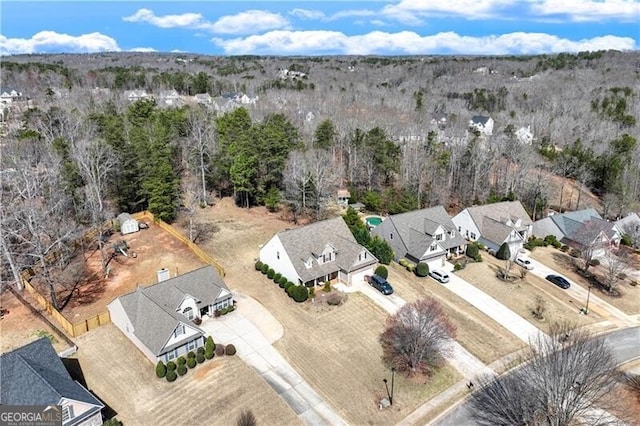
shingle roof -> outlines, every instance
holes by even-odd
[[[507,238],[514,228],[494,219],[488,217],[484,217],[481,229],[481,234],[482,238],[498,245],[501,245]]]
[[[428,248],[434,242],[434,234],[440,224],[447,232],[457,229],[443,206],[436,206],[429,208],[423,209],[389,216],[387,219],[393,223],[409,254],[418,259],[422,257]],[[448,249],[459,246],[464,244],[464,239],[456,232],[454,238],[448,237],[438,243],[445,249]]]
[[[44,337],[6,354],[0,355],[0,405],[57,405],[62,397],[72,399],[96,406],[98,411],[105,406],[79,384],[73,380],[55,351],[48,338]]]
[[[484,235],[483,227],[484,225],[484,218],[487,217],[499,222],[505,223],[509,220],[515,223],[517,219],[521,219],[521,226],[512,227],[520,232],[533,223],[520,201],[504,201],[501,202],[477,206],[472,206],[467,209],[471,217],[480,231],[481,235]]]
[[[358,244],[341,216],[331,219],[321,221],[298,228],[282,231],[277,234],[299,277],[305,282],[341,269],[348,272],[352,270],[353,266],[358,260],[358,256],[365,248]],[[336,249],[336,260],[322,264],[318,264],[316,259],[328,244]],[[365,263],[358,263],[358,268],[378,262],[376,258],[367,249],[367,255],[371,260]],[[306,267],[305,263],[309,257],[313,257],[311,269]]]
[[[170,335],[181,322],[199,330],[195,325],[190,323],[184,316],[176,311],[186,295],[196,298],[198,309],[214,303],[221,295],[228,292],[227,286],[212,266],[209,265],[145,288],[140,287],[135,291],[118,298],[134,328],[134,333],[139,340],[156,355],[160,355]]]
[[[593,244],[596,239],[601,233],[610,239],[615,235],[615,231],[613,230],[614,224],[605,220],[596,218],[595,217],[585,221],[572,232],[566,235],[566,239],[573,241],[583,246],[588,247]]]
[[[488,121],[491,118],[489,117],[476,115],[471,118],[471,122],[472,122],[475,124],[480,124],[485,125]]]
[[[593,208],[587,208],[587,209],[551,215],[550,217],[565,235],[571,234],[583,223],[592,218],[603,219]]]

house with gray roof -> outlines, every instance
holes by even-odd
[[[64,426],[97,426],[102,425],[103,421],[101,410],[105,407],[98,399],[79,383],[72,378],[47,337],[43,337],[26,345],[0,356],[0,405],[15,405],[24,406],[31,405],[46,406],[45,412],[49,412],[54,418],[61,419]]]
[[[471,130],[485,136],[492,135],[494,125],[494,121],[491,117],[476,115],[471,118],[468,125]]]
[[[380,237],[389,243],[393,250],[396,261],[403,258],[415,263],[422,262],[429,264],[430,268],[442,267],[446,259],[464,253],[465,240],[459,233],[443,205],[394,215],[392,215],[384,219],[381,224],[373,228],[371,233]]]
[[[615,222],[616,227],[623,235],[627,235],[631,238],[631,242],[635,248],[640,248],[640,216],[636,213],[632,212],[623,218],[620,219]]]
[[[512,255],[520,250],[533,231],[533,223],[520,201],[504,201],[497,203],[468,207],[452,218],[452,220],[460,234],[469,241],[477,241],[485,245],[489,249],[497,251],[503,243],[508,243]]]
[[[233,296],[222,279],[213,267],[209,265],[173,278],[164,279],[166,270],[159,271],[159,277],[162,281],[147,287],[139,287],[133,292],[117,298],[108,305],[111,321],[154,363],[159,360],[167,362],[205,345],[205,333],[197,324],[206,316],[211,317],[218,311],[233,304]]]
[[[357,243],[342,217],[337,217],[297,228],[282,231],[273,236],[260,250],[260,260],[292,282],[299,285],[313,286],[334,280],[350,285],[356,283],[364,281],[366,275],[372,275],[378,261],[376,257],[364,247]]]
[[[555,213],[538,220],[533,223],[533,233],[536,237],[543,238],[549,235],[554,235],[559,242],[566,236],[573,233],[586,221],[593,218],[602,219],[595,209],[591,208],[585,209],[562,213]]]

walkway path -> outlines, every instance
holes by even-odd
[[[302,422],[308,425],[347,425],[345,421],[331,409],[328,405],[277,351],[271,344],[282,336],[282,327],[264,307],[250,297],[240,294],[234,294],[238,301],[239,309],[233,313],[213,319],[205,319],[200,327],[208,334],[212,335],[215,341],[227,344],[234,344],[237,349],[237,355],[257,371],[272,388],[276,391],[298,416]],[[254,323],[260,325],[259,329]]]

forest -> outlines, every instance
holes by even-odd
[[[283,211],[293,222],[326,218],[338,189],[349,189],[352,202],[362,202],[368,210],[391,214],[442,204],[452,214],[469,205],[518,198],[534,219],[543,216],[549,208],[559,211],[584,207],[583,190],[597,195],[597,209],[611,219],[640,209],[640,154],[637,119],[640,115],[640,54],[609,51],[549,56],[511,57],[212,57],[185,54],[113,53],[83,55],[30,55],[5,57],[0,65],[2,90],[15,89],[23,96],[2,105],[2,135],[0,220],[3,276],[10,279],[25,267],[41,264],[52,250],[73,255],[68,241],[123,212],[149,210],[168,223],[214,203],[218,197],[232,196],[242,208],[263,205],[272,211]],[[216,108],[195,102],[193,96],[206,93],[227,106],[234,96],[246,93],[255,103],[231,102],[232,107]],[[469,119],[477,115],[490,117],[495,124],[490,135],[469,128]],[[565,183],[580,186],[577,203],[563,198]],[[145,90],[154,97],[131,102],[125,95],[126,90]],[[162,92],[175,89],[181,100],[168,106],[163,100]],[[522,141],[518,131],[525,128],[532,133],[531,141]]]

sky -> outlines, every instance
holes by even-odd
[[[464,0],[272,1],[215,0],[211,1],[34,1],[1,0],[0,5],[0,55],[43,53],[83,53],[113,51],[141,51],[180,52],[213,55],[428,55],[438,54],[497,55],[545,54],[613,49],[623,51],[640,49],[640,0]]]

